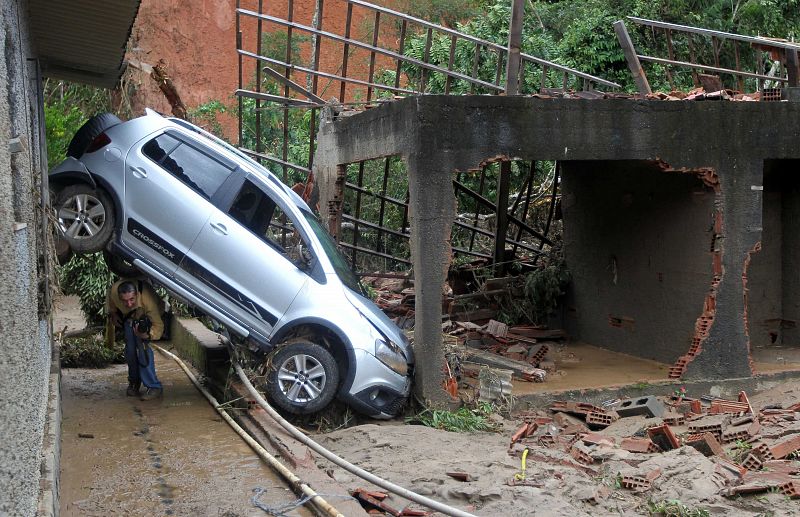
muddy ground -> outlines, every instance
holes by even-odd
[[[709,515],[766,516],[800,515],[800,503],[774,491],[732,498],[723,497],[713,461],[687,446],[666,453],[634,454],[614,447],[604,450],[602,460],[590,466],[580,465],[563,449],[530,445],[524,482],[511,482],[521,469],[519,446],[509,453],[510,437],[522,422],[522,416],[494,415],[499,432],[455,433],[397,421],[386,422],[362,420],[360,425],[316,435],[318,441],[351,462],[404,487],[472,513],[485,516],[526,515],[558,516],[649,515],[648,501],[678,500],[688,508],[707,511]],[[100,370],[64,369],[62,380],[63,411],[61,473],[61,515],[267,515],[250,501],[255,488],[264,487],[268,494],[260,499],[273,507],[296,500],[277,476],[227,427],[175,364],[157,355],[157,369],[166,389],[162,401],[144,402],[125,396],[126,370],[124,364]],[[756,411],[766,405],[788,406],[800,401],[800,381],[786,381],[765,392],[748,394]],[[652,488],[639,493],[620,487],[619,474],[631,471],[631,463],[641,470],[662,469]],[[383,491],[318,457],[317,466],[347,489],[364,488]],[[617,437],[629,436],[649,423],[642,417],[622,418],[602,432]],[[76,306],[68,301],[61,306],[57,328],[80,328],[82,320]],[[385,503],[400,510],[409,502],[391,495]],[[446,474],[454,471],[468,474],[470,481],[460,481]],[[285,515],[307,515],[306,511],[292,510]],[[675,433],[686,433],[686,427],[675,426]]]
[[[731,498],[720,495],[721,483],[715,474],[715,463],[692,448],[685,446],[667,453],[637,454],[614,448],[608,448],[603,461],[588,467],[579,464],[567,453],[556,447],[529,446],[525,486],[511,486],[513,477],[522,470],[518,447],[515,456],[509,453],[510,438],[521,420],[499,418],[503,431],[496,433],[454,433],[394,422],[365,424],[319,436],[320,443],[354,463],[380,476],[402,484],[407,488],[477,515],[494,516],[518,515],[557,516],[649,515],[648,502],[658,503],[667,500],[677,500],[691,510],[706,510],[708,515],[767,516],[800,515],[800,500],[790,500],[776,490]],[[755,410],[777,404],[787,406],[800,401],[800,382],[792,381],[749,397]],[[651,489],[639,493],[620,487],[617,475],[637,471],[658,470],[662,470]],[[629,436],[645,425],[653,425],[653,420],[646,422],[644,417],[628,417],[619,420],[602,432],[607,435],[619,437]],[[343,483],[379,490],[321,459],[317,464]],[[459,481],[447,475],[451,470],[468,473],[472,481]],[[402,509],[407,502],[393,495],[386,503]],[[674,426],[675,433],[687,432],[685,427]],[[638,466],[634,469],[627,462],[631,461]],[[587,501],[595,495],[598,502]]]

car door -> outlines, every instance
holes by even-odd
[[[125,176],[125,196],[126,216],[122,241],[167,274],[172,274],[192,244],[210,215],[213,207],[212,199],[235,167],[220,156],[177,131],[168,131],[142,141],[130,150],[126,159]]]
[[[310,277],[303,271],[303,258],[296,254],[304,243],[299,233],[294,231],[295,224],[283,199],[263,183],[251,178],[245,180],[238,192],[230,196],[232,201],[226,209],[214,209],[176,274],[184,282],[202,283],[218,293],[217,301],[225,304],[229,312],[236,314],[249,327],[266,339]]]

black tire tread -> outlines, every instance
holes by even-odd
[[[67,150],[67,156],[75,158],[82,156],[89,145],[96,137],[109,128],[122,122],[119,118],[110,113],[102,113],[92,117],[77,130],[70,143]]]

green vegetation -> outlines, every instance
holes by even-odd
[[[437,429],[455,432],[463,432],[486,431],[494,432],[499,430],[497,424],[487,418],[493,411],[492,405],[487,403],[480,403],[474,410],[467,407],[462,407],[455,411],[437,410],[426,409],[414,416],[407,419],[407,423],[420,424]]]
[[[115,279],[115,275],[109,272],[101,253],[84,255],[74,255],[69,262],[60,268],[59,279],[63,294],[79,296],[81,309],[86,319],[87,325],[91,327],[102,326],[105,320],[105,302],[108,289]]]
[[[647,509],[650,515],[661,517],[710,517],[709,511],[704,509],[698,508],[693,509],[682,503],[678,500],[668,500],[658,501],[649,500],[647,504]]]
[[[61,366],[67,368],[101,368],[113,363],[125,363],[124,352],[124,345],[120,342],[115,343],[113,348],[106,348],[101,334],[71,337],[63,339],[60,349]]]

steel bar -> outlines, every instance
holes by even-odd
[[[485,206],[493,210],[495,209],[495,205],[491,201],[462,184],[457,182],[454,180],[454,186],[460,190],[471,195],[475,199]],[[514,216],[509,216],[509,221],[521,226],[527,231],[539,239],[544,240],[546,244],[553,245],[552,241],[542,234]]]
[[[733,42],[734,46],[735,59],[735,63],[737,71],[741,71],[740,55],[739,48],[739,42],[734,40]],[[737,74],[737,86],[739,91],[742,92],[744,91],[744,76],[741,74]],[[670,59],[674,59],[674,57],[670,55]]]
[[[312,108],[309,118],[309,130],[308,163],[308,168],[313,168],[313,162],[316,144],[316,124],[318,113],[318,109]],[[322,29],[324,6],[324,0],[317,0],[318,10],[315,14],[315,27],[318,31]],[[312,66],[314,70],[318,70],[319,68],[321,41],[321,37],[314,37],[314,60]],[[313,94],[316,95],[318,88],[318,76],[315,74],[311,76],[311,89]],[[306,181],[308,181],[312,178],[307,178]]]
[[[403,206],[406,204],[404,202],[392,197],[377,193],[349,182],[344,185],[347,187],[361,192],[377,198],[394,204],[398,206]]]
[[[525,201],[523,205],[523,212],[520,219],[523,221],[527,220],[527,215],[531,198],[533,191],[533,181],[536,169],[536,161],[532,161],[530,166],[529,175],[528,173],[524,192]],[[520,201],[524,195],[520,194],[515,201],[515,203],[511,210],[511,214],[515,214]],[[519,241],[522,236],[522,228],[518,226],[518,230],[516,236],[516,240]],[[515,245],[513,249],[513,255],[516,256],[516,252],[517,246]],[[544,235],[548,234],[545,230]]]
[[[263,66],[263,71],[272,78],[284,85],[294,90],[318,104],[325,104],[325,100],[309,91],[300,85],[293,81],[288,79],[282,74],[267,66]],[[260,91],[256,92],[260,94]]]
[[[782,82],[786,82],[789,80],[784,77],[776,77],[760,74],[725,68],[720,68],[697,63],[678,61],[674,61],[666,59],[647,56],[642,55],[638,55],[638,58],[643,61],[653,62],[703,70],[742,76]]]
[[[403,20],[401,26],[400,38],[398,48],[398,55],[404,55],[405,47],[405,41],[407,29],[407,20]],[[396,66],[394,87],[399,87],[402,65],[402,63],[399,59]]]
[[[237,89],[234,93],[238,96],[275,102],[284,105],[300,107],[315,107],[319,105],[312,102],[275,95],[255,92],[248,90],[243,90]]]
[[[311,172],[311,169],[291,163],[287,161],[278,158],[264,153],[260,153],[241,147],[237,148],[243,152],[255,158],[262,159],[275,163],[282,166],[284,168],[290,168],[307,174]]]
[[[349,2],[373,10],[379,10],[382,12],[419,25],[423,27],[430,28],[439,32],[450,35],[454,35],[461,39],[475,43],[484,46],[488,48],[505,52],[507,49],[501,45],[490,41],[481,39],[437,24],[383,7],[360,0],[346,0]],[[565,71],[576,76],[588,79],[593,82],[607,86],[617,88],[621,87],[619,84],[552,62],[527,54],[521,53],[521,59],[527,61]]]
[[[375,256],[396,261],[405,264],[411,265],[411,261],[409,260],[394,256],[390,254],[378,252],[368,248],[358,247],[343,241],[338,243],[343,248],[357,251],[361,253]]]
[[[475,50],[474,54],[473,61],[472,77],[477,78],[478,74],[478,70],[480,54],[480,50],[482,45],[479,43],[475,43]],[[475,94],[475,84],[470,82],[470,94]]]
[[[343,77],[347,77],[349,54],[349,44],[345,43],[343,46],[343,53],[341,71]],[[352,12],[352,4],[348,2],[345,26],[345,38],[349,39],[351,34]],[[346,82],[341,80],[339,100],[341,102],[345,102],[346,94]]]
[[[675,58],[672,37],[671,29],[664,29],[667,42],[668,54],[669,59],[674,60]],[[676,90],[674,79],[670,67],[665,67],[665,71],[667,75],[668,81],[672,90]]]
[[[314,70],[297,65],[287,64],[281,61],[264,56],[260,56],[248,51],[240,50],[239,54],[261,61],[300,72],[308,74],[316,75],[334,80],[365,86],[370,86],[376,89],[382,89],[390,91],[394,91],[400,93],[412,94],[416,92],[412,90],[389,86],[378,83],[371,84],[366,81],[350,78],[345,75],[338,75]]]
[[[690,62],[696,62],[697,60],[694,48],[693,41],[693,34],[687,34],[687,43],[689,51],[690,58]],[[693,79],[693,83],[695,87],[700,86],[699,76],[698,78],[697,70],[693,67],[691,71]]]
[[[519,92],[519,74],[521,62],[521,46],[522,24],[524,13],[524,0],[512,0],[512,5],[508,44],[506,70],[506,82],[505,95],[517,95]]]
[[[354,249],[352,256],[352,265],[354,269],[356,266],[356,258],[357,252],[355,251],[358,246],[358,239],[360,235],[359,226],[357,222],[354,227],[353,243]],[[361,215],[361,208],[362,194],[361,190],[357,190],[356,195],[355,218],[360,221]],[[365,162],[361,160],[358,164],[357,182],[359,186],[363,185],[364,172],[365,168]],[[345,216],[344,211],[341,215],[343,221]],[[347,184],[345,183],[345,189]]]
[[[283,114],[283,124],[282,131],[283,135],[282,142],[282,157],[285,162],[288,162],[288,155],[289,113],[287,109]],[[292,50],[293,28],[290,24],[287,29],[286,48],[285,61],[288,65],[292,63]],[[293,0],[287,0],[287,20],[291,25],[294,13]],[[288,66],[284,69],[286,79],[290,80],[292,71]],[[285,183],[288,178],[288,170],[285,166],[283,169],[283,179]],[[284,96],[288,98],[288,87],[284,87]],[[258,38],[262,38],[261,33]],[[260,19],[261,13],[258,14]]]
[[[433,36],[433,29],[429,27],[427,31],[426,38],[425,47],[423,55],[423,61],[425,64],[429,64],[430,54]],[[428,72],[424,67],[421,71],[421,76],[419,88],[419,93],[425,93]]]
[[[263,152],[261,113],[261,99],[255,99],[255,126],[256,152]],[[257,34],[256,51],[259,56],[262,52],[262,39],[263,21],[259,19],[257,23]],[[261,93],[262,81],[261,71],[260,67],[256,67],[256,93]],[[263,0],[258,0],[258,12],[263,13]]]
[[[279,25],[289,27],[311,33],[317,33],[331,39],[342,43],[346,42],[353,46],[377,53],[391,58],[401,60],[428,70],[444,73],[448,73],[456,78],[495,90],[502,92],[503,88],[491,83],[485,82],[457,72],[449,72],[444,68],[416,59],[401,55],[391,51],[380,48],[349,38],[345,38],[336,34],[325,31],[318,31],[312,27],[264,14],[260,15],[256,12],[240,8],[236,11],[248,17],[261,18]]]
[[[243,97],[237,97],[238,111],[238,145],[243,145]],[[237,10],[235,23],[236,37],[236,45],[237,51],[241,52],[242,48],[242,34],[240,26],[240,15]],[[238,53],[238,89],[243,89],[243,61],[241,53]],[[236,0],[236,9],[240,8],[240,0]]]
[[[452,35],[451,42],[449,52],[448,65],[447,70],[452,72],[454,62],[456,45],[457,41],[457,37]],[[449,95],[451,82],[452,79],[450,75],[447,75],[445,79],[445,95]]]
[[[494,264],[498,265],[505,262],[505,248],[508,226],[508,201],[511,167],[510,161],[505,160],[500,163],[500,170],[497,191],[497,202],[495,211],[496,219],[496,226],[494,248]],[[499,269],[494,272],[498,273]]]
[[[378,224],[380,228],[378,231],[378,238],[377,247],[379,251],[383,251],[382,231],[381,230],[384,226],[386,202],[383,198],[379,198],[379,213]],[[383,180],[381,193],[381,197],[385,197],[388,186],[388,178],[390,170],[390,157],[386,157],[384,163]]]
[[[491,259],[492,257],[491,255],[470,250],[462,248],[455,246],[452,247],[453,252],[461,253],[464,254],[483,258],[487,259]]]
[[[553,186],[547,220],[543,234],[548,235],[554,213],[559,185],[560,173],[560,169],[561,167],[560,162],[556,161],[553,182]],[[544,241],[540,241],[539,247],[540,251],[544,246]]]
[[[479,194],[482,195],[485,183],[486,173],[486,166],[481,167],[481,175],[479,185]],[[477,202],[475,208],[475,214],[473,224],[476,228],[479,220],[479,214]],[[473,249],[475,234],[473,233],[470,238],[469,250]],[[469,194],[473,192],[467,189],[463,191]],[[459,182],[456,182],[456,187],[463,184]],[[493,208],[493,204],[489,202],[489,207]]]
[[[393,278],[410,280],[413,279],[413,274],[407,273],[382,273],[366,272],[356,273],[359,277],[380,278]]]
[[[378,42],[380,22],[380,12],[376,11],[374,20],[372,44],[374,47],[378,47]],[[374,76],[376,55],[374,52],[370,52],[370,57],[368,75],[368,82],[371,83],[374,81]],[[368,86],[367,90],[366,101],[370,102],[372,98],[372,88]]]
[[[800,43],[782,42],[760,37],[747,36],[731,33],[700,28],[646,19],[632,16],[627,16],[628,19],[638,24],[664,28],[679,31],[702,35],[718,37],[726,39],[730,39],[768,47],[790,49],[800,50]]]
[[[408,239],[410,238],[410,234],[379,226],[379,225],[366,220],[343,214],[342,216],[342,220],[354,223],[354,227],[364,226],[368,228],[381,231],[390,234],[399,238]]]
[[[614,29],[626,59],[627,64],[637,86],[638,91],[642,95],[647,95],[652,93],[650,86],[645,73],[642,67],[624,23],[621,19],[613,23]]]

